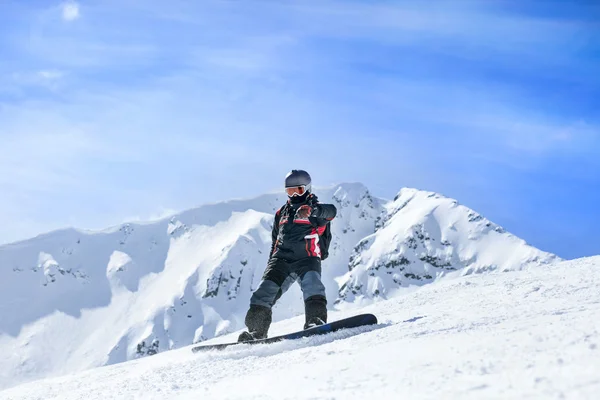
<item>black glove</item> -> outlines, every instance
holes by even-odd
[[[319,204],[314,204],[312,207],[312,211],[310,215],[310,217],[317,218],[321,215],[321,208]]]

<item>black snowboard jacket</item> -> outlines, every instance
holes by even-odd
[[[280,258],[292,262],[311,257],[316,257],[324,261],[328,256],[328,251],[332,236],[330,222],[336,217],[337,209],[333,204],[323,204],[319,203],[316,195],[310,194],[304,202],[296,204],[289,201],[276,212],[272,233],[272,244],[270,257]],[[298,208],[303,205],[309,205],[314,211],[308,219],[298,219],[295,215]]]

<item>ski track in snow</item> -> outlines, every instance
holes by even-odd
[[[232,347],[225,350],[194,354],[188,347],[142,359],[95,369],[72,375],[33,382],[0,392],[1,400],[62,399],[307,399],[402,398],[423,399],[597,399],[600,388],[600,256],[520,271],[499,272],[440,281],[387,301],[380,301],[359,310],[331,313],[331,320],[362,312],[371,312],[377,315],[381,325],[344,331],[328,335],[266,345]],[[297,317],[274,324],[271,335],[294,330],[303,322]],[[205,343],[225,342],[235,337],[234,333]]]

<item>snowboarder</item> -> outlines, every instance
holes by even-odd
[[[305,322],[304,329],[327,323],[327,305],[325,288],[321,280],[321,261],[326,259],[331,238],[330,221],[335,218],[337,211],[333,204],[321,204],[311,190],[311,176],[304,170],[293,170],[285,177],[285,190],[289,199],[276,213],[272,233],[272,245],[268,263],[259,286],[251,297],[250,306],[245,318],[245,323],[249,330],[239,335],[238,342],[266,338],[272,319],[272,307],[285,291],[297,280],[300,284],[305,304]]]

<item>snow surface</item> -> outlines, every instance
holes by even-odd
[[[333,319],[361,312],[373,312],[379,317],[380,324],[374,327],[354,329],[324,336],[257,346],[240,345],[224,350],[193,354],[190,346],[138,360],[100,368],[62,377],[37,381],[0,392],[2,400],[59,399],[275,399],[363,399],[367,398],[388,399],[597,399],[600,391],[600,256],[526,269],[465,276],[455,279],[438,281],[417,290],[407,291],[389,300],[381,300],[359,310],[333,313]],[[303,324],[299,317],[275,323],[272,335],[292,330]],[[209,342],[226,342],[236,336],[231,334]]]
[[[252,291],[257,287],[266,264],[271,242],[271,228],[274,212],[286,201],[282,194],[268,194],[256,198],[205,205],[159,221],[124,225],[97,232],[69,229],[50,233],[25,241],[0,247],[0,382],[1,389],[32,380],[57,376],[143,357],[229,334],[241,329]],[[355,308],[395,296],[443,277],[500,270],[517,270],[558,262],[557,257],[534,248],[455,201],[433,193],[404,188],[393,202],[387,202],[371,195],[366,187],[358,183],[337,185],[315,191],[321,201],[336,204],[339,213],[333,224],[333,238],[329,258],[323,263],[323,276],[330,307],[352,313]],[[274,320],[279,321],[303,314],[302,294],[296,285],[279,301],[274,310]]]

